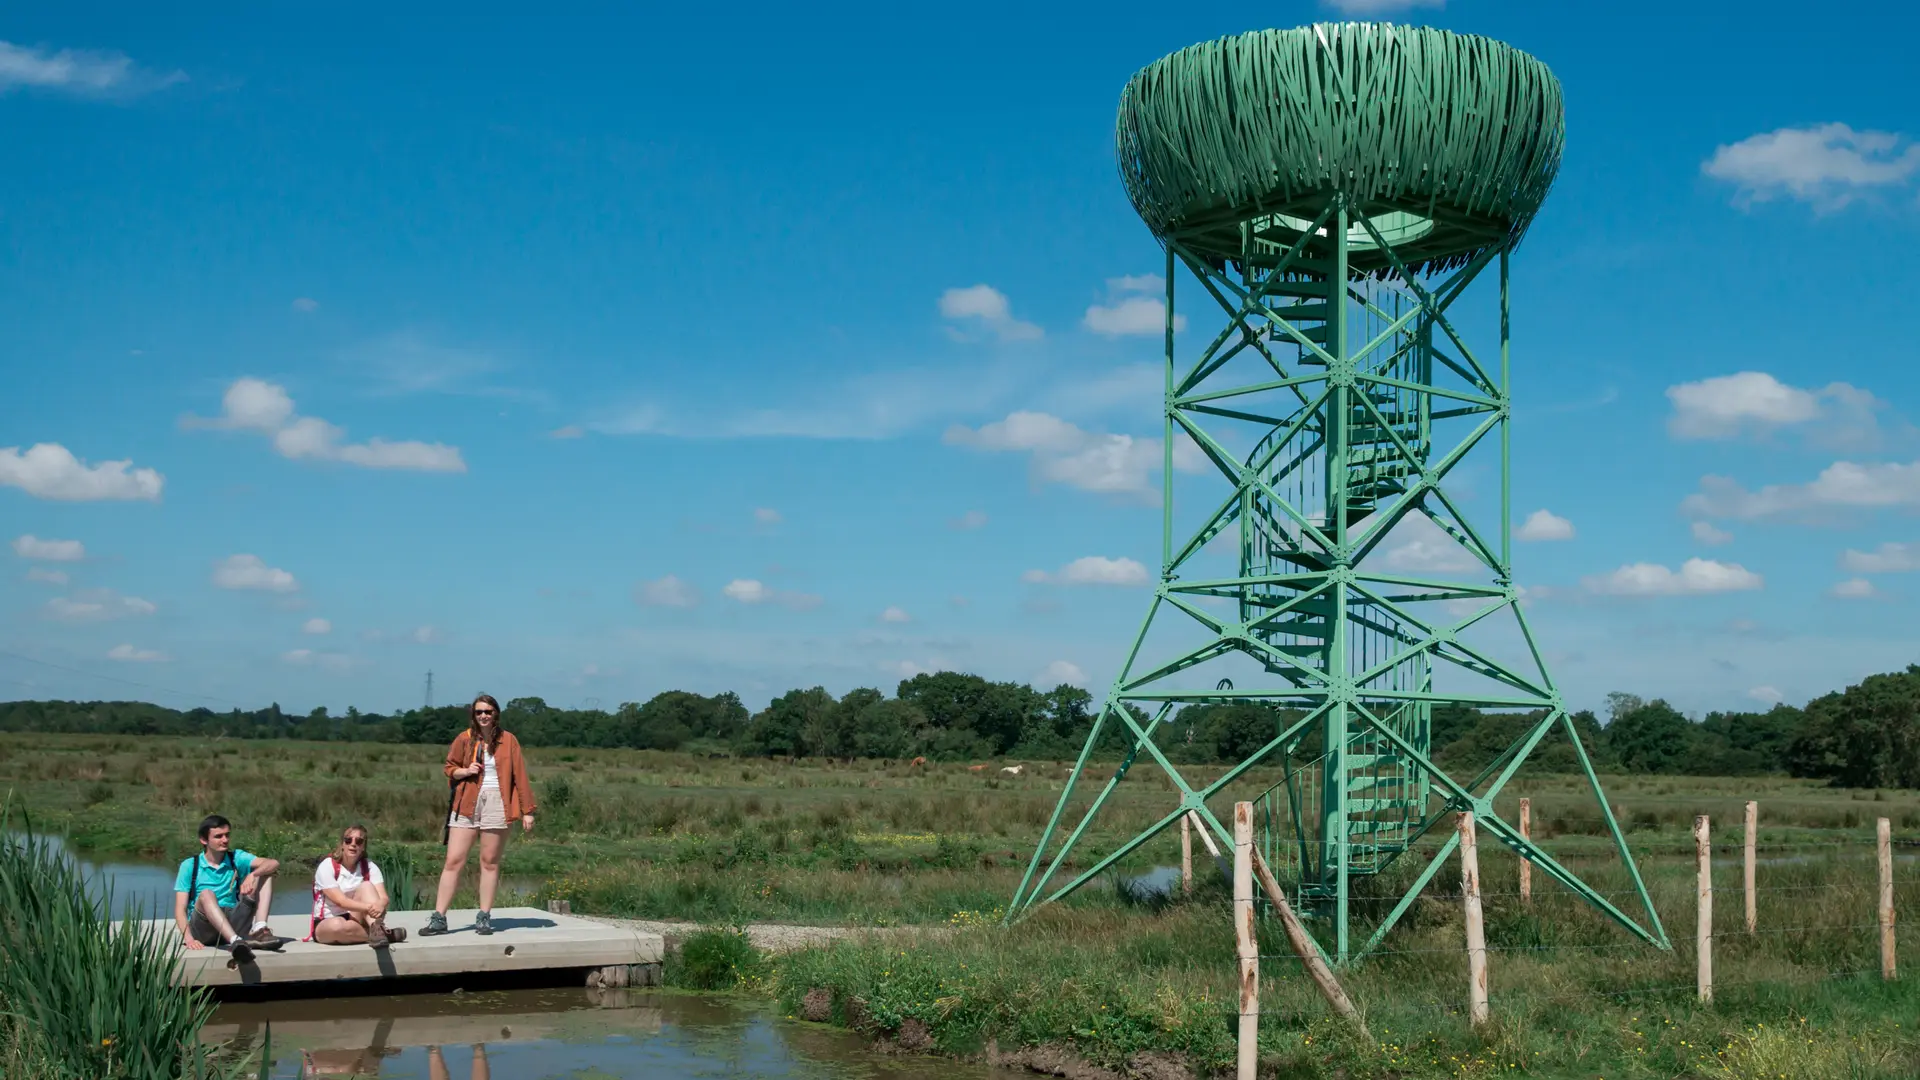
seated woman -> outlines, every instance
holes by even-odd
[[[339,849],[316,867],[313,890],[314,906],[309,939],[325,944],[368,944],[377,949],[406,939],[406,930],[384,926],[389,900],[380,868],[366,857],[367,829],[355,824],[343,832]]]

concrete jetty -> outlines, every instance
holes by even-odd
[[[409,939],[383,950],[363,945],[341,946],[302,942],[310,924],[307,915],[271,916],[269,926],[286,941],[278,952],[256,949],[254,961],[236,966],[226,949],[186,950],[171,920],[155,920],[158,940],[178,949],[183,960],[179,977],[185,984],[208,987],[293,985],[433,976],[473,975],[478,986],[489,973],[577,970],[589,985],[615,987],[655,983],[665,946],[661,935],[533,908],[496,908],[493,913],[494,935],[482,936],[472,932],[473,910],[448,912],[450,934],[420,937],[428,912],[393,912],[387,916],[388,927],[405,927]]]

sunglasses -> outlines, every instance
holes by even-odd
[[[475,716],[491,716],[495,715],[495,710],[489,709],[478,709],[473,711]]]
[[[358,847],[364,847],[367,841],[364,837],[352,837],[348,838],[344,838],[342,842],[343,846]]]

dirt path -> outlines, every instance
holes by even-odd
[[[752,944],[765,952],[782,953],[870,935],[889,936],[938,931],[933,927],[898,927],[890,928],[815,926],[783,924],[748,924],[743,928]],[[595,922],[658,934],[672,942],[702,928],[702,924],[692,922],[632,919],[585,915],[575,915]]]

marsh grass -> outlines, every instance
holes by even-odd
[[[218,1066],[198,1042],[198,1031],[211,1012],[212,1002],[197,991],[175,985],[179,952],[147,924],[131,918],[115,922],[109,918],[111,899],[92,899],[78,867],[9,810],[0,814],[8,837],[0,843],[0,1003],[4,1003],[4,1026],[0,1026],[0,1075],[21,1080],[173,1080],[229,1074],[235,1066]]]

